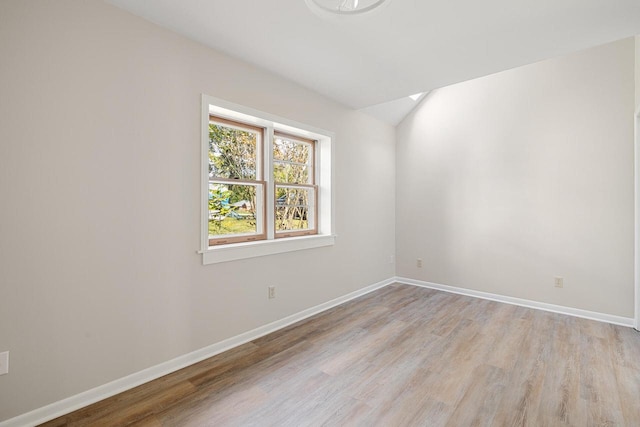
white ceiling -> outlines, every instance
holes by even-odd
[[[305,0],[106,0],[117,6],[228,54],[273,72],[353,108],[360,109],[395,100],[417,93],[602,44],[640,33],[640,0],[390,0],[388,5],[363,16],[328,20],[314,14],[306,5]]]

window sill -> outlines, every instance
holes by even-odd
[[[272,240],[265,240],[254,242],[248,242],[232,244],[210,248],[204,251],[199,251],[202,255],[202,261],[204,265],[226,262],[250,258],[321,247],[334,245],[336,235],[314,235],[299,237],[283,238]]]

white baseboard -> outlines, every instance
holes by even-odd
[[[590,311],[569,307],[551,304],[529,300],[495,294],[458,287],[433,283],[401,277],[396,277],[395,282],[438,290],[474,297],[546,311],[599,321],[629,327],[633,327],[634,323],[634,319],[630,318]]]
[[[19,427],[34,426],[53,419],[130,389],[176,371],[280,329],[368,293],[394,283],[396,279],[392,278],[377,283],[284,318],[214,344],[143,370],[103,385],[7,420],[0,423],[0,427]]]

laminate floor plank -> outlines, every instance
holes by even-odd
[[[537,418],[544,425],[563,426],[586,425],[586,401],[580,397],[580,372],[581,356],[578,350],[580,343],[580,330],[575,318],[567,317],[561,317],[554,326],[551,338],[553,347],[548,364],[553,367],[554,375],[545,375],[542,392],[543,396],[548,395],[558,396],[556,399],[542,399]]]
[[[329,416],[321,425],[322,427],[341,426],[364,426],[364,421],[367,416],[373,409],[361,401],[356,401],[350,406],[341,408]]]
[[[617,386],[618,384],[614,372],[611,362],[611,352],[606,339],[589,335],[581,341],[580,349],[582,355],[581,362],[581,397],[588,402],[588,425],[599,426],[614,426],[625,424]]]
[[[499,402],[504,394],[507,374],[504,370],[490,365],[483,364],[476,367],[471,375],[473,379],[466,389],[464,394],[455,406],[455,410],[448,420],[447,425],[452,427],[463,426],[489,426],[493,425],[493,420],[498,409]]]
[[[433,374],[422,367],[418,367],[412,370],[407,370],[396,382],[381,383],[375,401],[369,396],[368,403],[373,409],[365,420],[364,425],[388,426],[393,425],[427,425],[432,426],[443,425],[450,414],[450,409],[445,405],[430,398],[428,394],[424,392]],[[390,393],[384,393],[384,389],[394,390]]]
[[[131,424],[130,423],[130,427],[162,427],[162,423],[159,421],[155,415],[153,415]]]
[[[487,355],[486,363],[509,371],[513,369],[523,348],[523,343],[526,338],[530,326],[530,322],[519,319],[513,319],[503,325],[502,331],[490,330],[482,330],[482,335],[491,343],[491,347]]]
[[[523,341],[521,350],[518,359],[507,380],[506,391],[495,419],[496,425],[525,426],[538,426],[541,422],[537,419],[538,409],[543,397],[542,388],[545,377],[548,373],[558,374],[549,363],[549,351],[550,347],[549,334],[552,327],[551,319],[548,313],[538,312],[530,315],[531,325],[526,337]]]
[[[633,329],[408,285],[393,284],[173,373],[44,424],[48,427],[95,426],[177,427],[186,426],[495,426],[640,426],[640,334]]]
[[[349,368],[363,359],[366,359],[372,349],[379,348],[392,340],[395,335],[399,333],[406,324],[394,320],[388,323],[380,325],[381,327],[370,333],[361,340],[358,345],[354,345],[340,353],[335,355],[321,365],[320,369],[329,374],[334,376],[340,372]]]

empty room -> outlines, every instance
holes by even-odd
[[[51,426],[640,426],[640,35],[639,0],[496,1],[368,0],[0,0],[0,427]]]

